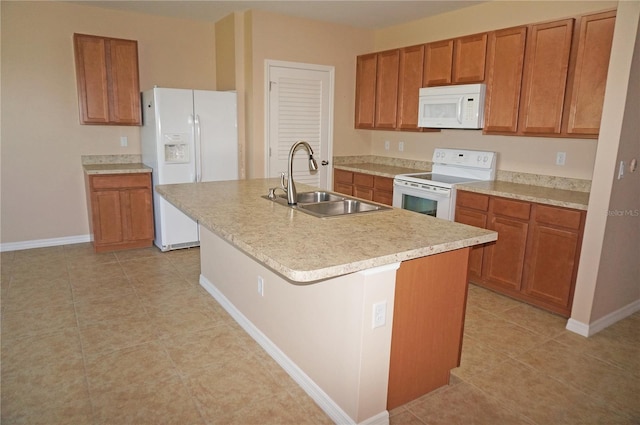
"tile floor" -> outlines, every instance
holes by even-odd
[[[153,248],[95,255],[90,244],[81,244],[1,253],[1,424],[312,424],[328,424],[332,422],[296,384],[264,353],[199,285],[199,249],[162,253]],[[589,339],[564,331],[566,320],[471,285],[461,367],[453,371],[451,384],[390,412],[391,425],[474,424],[640,424],[640,312]]]

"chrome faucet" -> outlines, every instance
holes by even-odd
[[[294,151],[301,146],[305,148],[309,155],[309,171],[317,171],[318,168],[317,163],[313,157],[313,151],[310,145],[305,141],[297,141],[292,146],[289,152],[288,159],[288,177],[286,187],[284,183],[285,179],[284,175],[281,175],[281,186],[287,195],[287,201],[289,205],[293,205],[297,204],[297,194],[293,177],[293,161]]]

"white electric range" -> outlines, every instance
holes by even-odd
[[[452,221],[454,220],[455,211],[456,185],[470,182],[495,180],[496,164],[496,152],[472,150],[443,148],[435,148],[432,160],[432,172],[396,175],[394,179],[393,200],[393,206]]]

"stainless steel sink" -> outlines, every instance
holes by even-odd
[[[297,193],[297,202],[302,204],[323,202],[332,201],[341,201],[346,198],[343,196],[323,191],[316,191],[314,192],[307,192]]]
[[[302,204],[298,205],[298,209],[318,217],[330,217],[369,212],[386,210],[391,208],[354,199],[345,199],[340,201],[322,202],[307,204]]]
[[[273,199],[266,196],[262,197],[272,201],[320,218],[324,218],[335,217],[380,211],[390,210],[391,207],[375,203],[369,202],[339,194],[323,191],[315,191],[309,192],[296,193],[297,205],[289,205],[285,195],[280,195]]]

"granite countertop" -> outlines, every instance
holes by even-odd
[[[152,168],[140,163],[106,163],[102,164],[83,164],[83,168],[86,174],[96,175],[97,174],[114,174],[137,173],[148,173],[152,172]]]
[[[349,171],[365,173],[384,177],[393,178],[399,174],[406,174],[424,172],[426,171],[423,169],[408,168],[400,166],[372,163],[352,163],[350,164],[334,164],[334,168]]]
[[[497,240],[496,232],[434,218],[397,208],[379,212],[349,216],[321,219],[262,198],[270,187],[279,186],[279,179],[255,179],[249,180],[162,185],[156,187],[156,191],[202,225],[244,252],[294,282],[308,283],[385,265]],[[298,192],[318,190],[310,186],[297,184]]]
[[[538,203],[582,210],[587,210],[589,195],[588,189],[590,182],[584,180],[568,179],[550,176],[543,176],[505,171],[498,171],[498,180],[487,182],[480,182],[456,185],[458,189]],[[334,168],[377,175],[392,178],[398,174],[425,172],[425,169],[408,168],[400,166],[383,164],[371,162],[353,162],[355,163],[334,164]],[[506,180],[517,179],[516,181],[506,181]],[[505,181],[499,180],[504,177]],[[572,190],[577,188],[581,190]]]
[[[589,196],[589,192],[584,192],[524,184],[496,180],[496,181],[470,183],[457,185],[458,189],[473,192],[544,204],[576,209],[586,211],[588,206]]]

